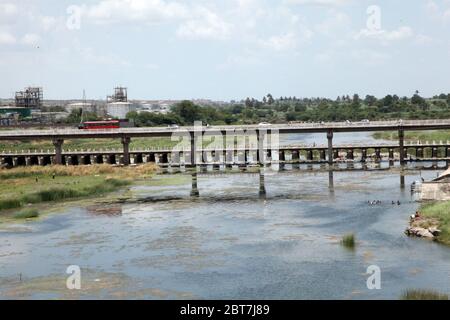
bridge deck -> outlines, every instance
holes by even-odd
[[[51,130],[36,130],[32,129],[12,130],[0,130],[0,140],[27,140],[65,138],[65,139],[76,138],[109,138],[132,137],[166,137],[174,134],[181,135],[191,133],[196,133],[205,132],[225,134],[229,132],[246,132],[268,131],[277,132],[281,134],[297,133],[330,132],[359,132],[376,131],[417,130],[427,130],[450,129],[450,119],[443,120],[424,120],[394,121],[379,121],[367,123],[359,122],[350,123],[342,122],[320,123],[306,123],[278,124],[262,126],[260,125],[248,125],[195,127],[191,126],[176,128],[152,127],[154,128],[128,128],[101,130],[57,129]]]

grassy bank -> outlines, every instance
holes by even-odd
[[[46,202],[62,201],[66,200],[98,196],[106,193],[115,191],[124,186],[131,184],[135,179],[148,177],[152,175],[155,169],[154,165],[150,164],[146,164],[135,167],[116,167],[108,165],[100,165],[77,167],[54,166],[42,167],[29,167],[17,168],[9,170],[5,169],[0,170],[0,179],[2,182],[0,185],[0,217],[15,218],[32,218],[38,216],[33,209],[33,205]]]
[[[448,140],[450,141],[450,131],[446,130],[440,131],[405,131],[405,141],[411,141],[415,142],[419,140],[424,142],[427,141],[431,142],[434,141],[438,142],[442,140],[444,142]],[[394,140],[398,140],[398,132],[394,131],[389,131],[385,132],[377,132],[373,134],[374,139]]]
[[[420,209],[420,213],[423,218],[425,218],[425,221],[436,222],[438,223],[438,228],[441,230],[441,234],[435,239],[439,242],[450,246],[450,201],[446,202],[439,202],[424,204]]]

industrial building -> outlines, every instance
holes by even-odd
[[[123,87],[115,87],[114,90],[114,95],[107,97],[106,113],[110,116],[114,118],[121,119],[125,119],[127,114],[132,111],[136,111],[137,109],[136,105],[128,101],[127,88]]]
[[[40,87],[27,87],[29,88],[25,88],[25,90],[16,92],[15,95],[15,106],[18,108],[41,109],[43,102],[43,89]]]
[[[67,112],[70,113],[74,110],[83,110],[83,112],[94,113],[98,115],[103,115],[102,108],[93,103],[87,102],[74,102],[76,103],[72,103],[68,104],[64,107]]]

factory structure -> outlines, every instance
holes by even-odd
[[[127,88],[123,87],[115,87],[113,96],[108,96],[106,102],[106,114],[111,117],[119,119],[125,119],[127,114],[132,111],[138,110],[136,104],[129,102],[128,99]]]
[[[43,89],[40,87],[29,87],[21,91],[17,91],[15,94],[15,104],[16,108],[40,109],[42,108],[43,102]]]
[[[23,90],[15,92],[14,99],[14,105],[0,106],[0,126],[5,126],[14,125],[18,124],[20,119],[27,118],[31,116],[33,111],[34,112],[41,109],[43,104],[43,89],[40,87],[28,87]]]
[[[170,112],[171,106],[180,101],[170,100],[160,100],[132,101],[128,100],[128,87],[116,86],[112,94],[107,96],[105,101],[101,99],[93,100],[86,100],[86,96],[83,89],[83,99],[65,100],[48,100],[44,101],[43,88],[36,86],[30,86],[16,92],[10,99],[0,99],[0,126],[19,125],[24,123],[33,124],[39,123],[40,124],[64,123],[65,119],[73,112],[77,110],[84,114],[95,114],[101,119],[125,119],[128,113],[134,111],[139,113],[144,112],[159,114],[166,114]]]

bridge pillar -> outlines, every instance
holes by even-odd
[[[285,151],[283,150],[279,150],[279,161],[285,161]]]
[[[264,140],[266,136],[266,131],[264,131],[258,130],[257,135],[257,149],[258,147],[257,154],[257,164],[261,165],[260,166],[260,167],[265,165],[267,160],[268,154],[269,153],[265,151],[264,146]]]
[[[438,157],[438,149],[435,147],[433,147],[432,150],[432,158],[434,158],[434,159]]]
[[[31,157],[26,157],[25,160],[26,166],[31,166],[32,164],[32,162]]]
[[[192,180],[192,185],[191,194],[190,192],[191,197],[199,197],[199,192],[197,182],[197,173],[195,172],[191,174]]]
[[[195,167],[197,163],[196,158],[196,152],[197,148],[196,143],[196,137],[193,131],[190,134],[190,164]],[[195,174],[195,182],[197,178],[197,177]]]
[[[377,148],[376,150],[375,148],[375,155],[376,159],[374,160],[379,161],[381,160],[381,149]]]
[[[448,158],[450,154],[450,148],[448,147],[446,147],[445,150],[445,157]]]
[[[390,148],[389,151],[389,159],[390,161],[394,160],[394,149]]]
[[[404,138],[404,130],[400,129],[398,133],[399,139],[399,145],[400,159],[400,163],[403,164],[405,163],[405,155]]]
[[[312,161],[313,159],[313,151],[311,150],[307,150],[307,159],[308,161]]]
[[[333,132],[334,131],[330,130],[327,132],[328,148],[328,162],[331,166],[332,165],[334,161],[333,154]]]
[[[338,159],[339,157],[339,149],[335,149],[332,153],[332,159]]]
[[[361,149],[361,162],[364,163],[366,162],[367,158],[367,149],[363,149],[365,148]]]
[[[59,139],[53,139],[53,141],[52,142],[55,148],[55,156],[54,161],[56,165],[62,165],[62,146],[65,140],[57,138]]]
[[[121,142],[123,146],[123,164],[126,166],[130,164],[129,143],[130,145],[131,140],[130,137],[127,137],[125,136],[121,138]]]
[[[354,160],[354,151],[353,149],[349,149],[347,152],[347,159],[352,160]]]
[[[293,150],[292,153],[292,161],[296,163],[300,162],[299,161],[300,156],[299,151],[300,150]]]
[[[260,167],[259,172],[259,197],[261,198],[265,198],[266,195],[265,182],[264,168],[262,167]]]

